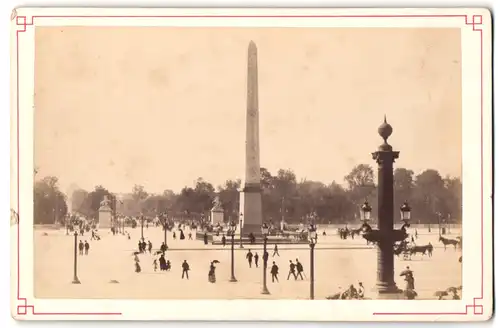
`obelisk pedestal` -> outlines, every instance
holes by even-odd
[[[257,49],[255,42],[251,41],[248,48],[247,95],[246,126],[246,137],[245,144],[246,148],[244,185],[240,195],[240,211],[243,215],[242,220],[243,224],[242,233],[246,236],[250,233],[260,236],[262,223],[262,205],[260,175],[260,159],[259,134],[258,86]]]

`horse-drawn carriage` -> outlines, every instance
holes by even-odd
[[[430,243],[426,245],[420,245],[412,244],[405,240],[404,240],[394,246],[394,255],[398,256],[403,255],[403,260],[411,260],[411,256],[420,253],[422,256],[427,255],[432,258],[433,247],[434,246]]]

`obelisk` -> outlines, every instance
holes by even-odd
[[[240,195],[240,215],[243,225],[242,232],[246,236],[251,232],[257,235],[261,233],[262,219],[262,205],[260,175],[259,121],[258,100],[258,78],[257,55],[257,48],[254,42],[250,41],[248,49],[247,94],[246,125],[246,136],[245,145],[246,149],[245,158],[245,166],[244,185]]]

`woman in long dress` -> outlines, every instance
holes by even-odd
[[[215,283],[216,281],[215,270],[215,266],[213,262],[213,260],[210,264],[209,272],[208,275],[208,279],[210,283]]]
[[[404,292],[406,297],[409,299],[414,299],[418,295],[415,291],[415,287],[414,280],[413,271],[408,268],[410,267],[406,267],[406,270],[402,271],[400,275],[405,277],[404,279],[406,282],[406,287]]]
[[[160,269],[160,271],[164,271],[168,270],[166,268],[166,261],[163,254],[162,254],[159,259]]]

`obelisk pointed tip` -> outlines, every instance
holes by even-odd
[[[249,49],[255,49],[257,48],[255,43],[252,39],[249,43]]]

